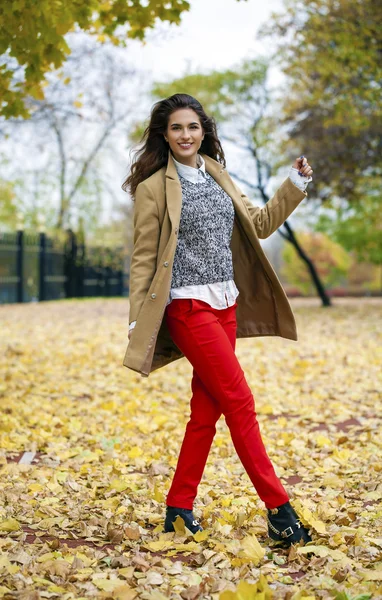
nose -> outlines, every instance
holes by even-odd
[[[186,141],[190,139],[190,135],[188,131],[187,131],[183,132],[183,133],[181,137],[182,140]]]

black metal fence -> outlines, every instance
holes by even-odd
[[[122,296],[129,292],[124,289],[123,248],[106,248],[102,246],[93,246],[85,247],[85,243],[79,243],[73,231],[68,230],[63,241],[50,238],[44,233],[27,233],[21,230],[13,233],[0,233],[0,303],[11,303],[50,300],[75,297]]]

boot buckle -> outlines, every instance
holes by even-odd
[[[285,538],[286,537],[290,537],[294,532],[292,527],[290,526],[281,532],[281,536]],[[290,532],[287,531],[290,530]]]

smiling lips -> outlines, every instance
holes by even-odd
[[[180,146],[181,147],[185,149],[189,148],[190,146],[191,148],[192,143],[188,143],[190,144],[179,144]]]

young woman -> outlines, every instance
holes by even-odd
[[[262,208],[253,205],[234,183],[225,168],[225,158],[213,118],[208,116],[195,98],[186,94],[176,94],[155,104],[130,174],[122,187],[130,192],[134,200],[134,244],[130,270],[130,313],[129,342],[123,365],[145,376],[184,355],[193,366],[191,411],[172,484],[166,500],[165,531],[172,531],[177,514],[183,518],[186,526],[194,533],[202,528],[193,514],[193,505],[216,430],[216,423],[223,413],[239,457],[259,496],[266,503],[269,537],[287,544],[311,541],[309,533],[299,520],[265,450],[257,421],[253,396],[235,353],[236,338],[275,335],[297,341],[295,320],[285,293],[260,244],[259,238],[266,238],[280,226],[307,195],[305,188],[313,172],[304,155],[296,159],[287,177],[270,201]]]

